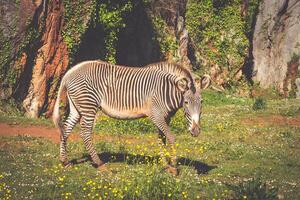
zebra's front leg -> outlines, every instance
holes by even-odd
[[[83,117],[82,121],[81,122],[81,130],[80,134],[82,138],[86,148],[91,158],[93,163],[97,166],[100,171],[102,171],[102,167],[103,168],[105,163],[100,159],[93,144],[91,135],[94,121],[94,118],[90,117]]]
[[[175,136],[173,134],[169,133],[166,136],[166,138],[168,142],[168,144],[164,145],[165,152],[164,156],[164,160],[165,158],[167,164],[165,168],[165,171],[174,175],[176,175],[178,174],[177,165],[177,157],[174,143],[175,139]]]
[[[166,137],[162,131],[160,130],[159,129],[158,142],[160,149],[160,158],[163,165],[167,165],[168,163],[168,162],[165,156],[167,155],[165,155],[166,153]]]
[[[160,138],[162,143],[161,144],[163,147],[164,151],[162,156],[163,158],[161,159],[166,159],[166,163],[167,165],[165,168],[166,171],[172,174],[177,175],[178,173],[176,167],[177,163],[175,147],[174,143],[175,139],[175,137],[170,131],[169,125],[168,124],[168,120],[162,119],[160,120],[156,118],[153,118],[153,121],[158,128],[159,130],[159,138]],[[166,142],[167,140],[168,144],[166,146]]]

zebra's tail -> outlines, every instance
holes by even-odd
[[[60,105],[60,100],[62,92],[65,90],[64,78],[61,83],[60,88],[59,88],[57,97],[53,111],[52,117],[53,123],[54,121],[55,127],[56,127],[60,129],[62,128],[61,126],[59,109]]]

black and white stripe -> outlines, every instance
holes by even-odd
[[[169,124],[170,118],[174,115],[177,110],[183,106],[184,98],[187,89],[192,94],[196,94],[196,89],[193,78],[188,70],[176,64],[164,63],[156,63],[140,68],[133,68],[114,65],[100,61],[86,61],[75,66],[66,73],[62,80],[54,110],[53,117],[54,122],[60,129],[61,134],[60,157],[61,162],[67,165],[66,147],[67,139],[73,128],[80,118],[81,130],[80,134],[89,153],[94,163],[100,166],[104,163],[100,160],[92,143],[91,134],[97,110],[100,109],[109,116],[121,119],[131,119],[143,117],[149,117],[158,128],[161,135],[164,135],[170,144],[174,144],[174,137],[170,131]],[[59,104],[62,91],[66,91],[70,108],[70,112],[66,121],[61,126],[59,114]],[[186,89],[182,91],[178,85],[183,79],[186,84]],[[185,112],[190,122],[191,116],[190,112]]]

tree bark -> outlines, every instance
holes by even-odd
[[[64,74],[67,68],[69,60],[67,47],[63,40],[61,33],[63,24],[63,9],[62,0],[53,0],[48,3],[47,7],[45,6],[42,14],[40,15],[44,15],[45,25],[41,40],[41,44],[37,51],[34,65],[32,69],[32,77],[30,81],[30,85],[25,98],[23,102],[23,106],[25,110],[27,115],[34,118],[39,117],[43,111],[47,111],[46,114],[47,118],[51,113],[52,109],[54,105],[55,96],[55,92],[58,86],[59,81],[62,74]]]

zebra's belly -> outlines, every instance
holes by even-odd
[[[104,106],[101,107],[101,108],[104,113],[109,116],[113,118],[120,119],[134,119],[146,117],[148,116],[146,110],[139,109],[127,110],[115,110],[115,109]]]

